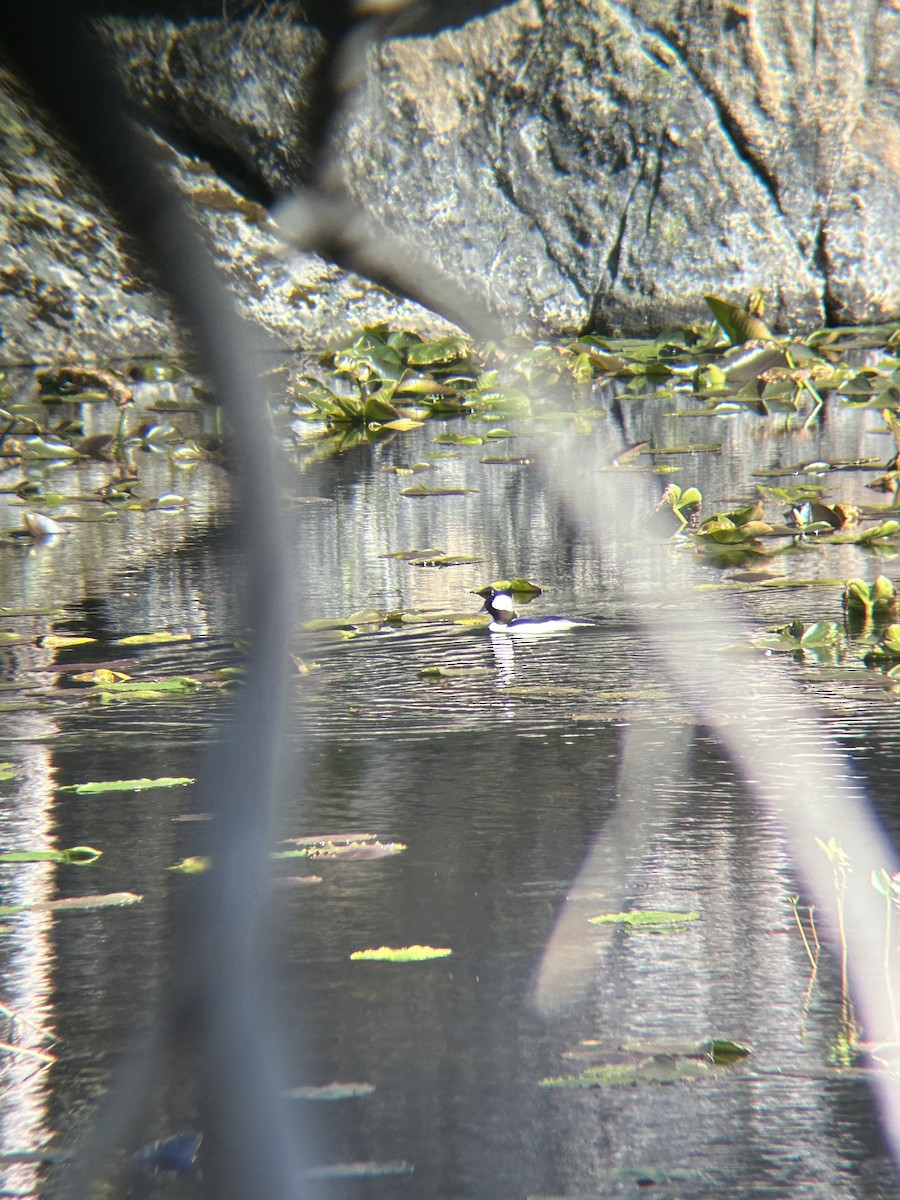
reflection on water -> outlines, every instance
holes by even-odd
[[[294,650],[309,669],[294,680],[283,820],[285,836],[365,830],[408,845],[404,854],[373,862],[315,862],[321,884],[282,883],[276,894],[279,989],[286,1015],[285,1084],[372,1083],[373,1095],[321,1104],[294,1100],[297,1121],[313,1124],[319,1163],[409,1163],[414,1174],[323,1184],[324,1195],[469,1197],[690,1195],[893,1196],[897,1185],[879,1144],[864,1081],[828,1066],[841,1015],[834,961],[824,961],[807,1005],[809,967],[788,900],[800,887],[773,818],[759,810],[650,653],[634,617],[654,601],[634,586],[622,550],[603,560],[533,467],[481,464],[479,447],[437,458],[432,427],[298,472],[293,486],[294,556],[304,598]],[[105,852],[99,865],[84,871],[41,864],[1,867],[4,899],[128,890],[146,897],[139,909],[19,916],[0,935],[5,1003],[56,1032],[59,1065],[21,1080],[21,1060],[8,1060],[0,1135],[7,1150],[54,1135],[66,1146],[80,1139],[123,1035],[144,1021],[166,971],[166,919],[184,881],[165,869],[203,846],[189,791],[71,798],[54,787],[88,779],[193,774],[199,749],[228,703],[212,691],[184,700],[88,705],[55,684],[61,661],[121,659],[114,638],[160,628],[193,635],[191,643],[127,651],[129,674],[209,673],[236,659],[236,572],[222,527],[227,521],[226,481],[218,468],[203,463],[186,490],[162,456],[148,463],[148,487],[190,493],[185,513],[124,515],[118,522],[83,524],[54,547],[4,547],[2,605],[61,609],[57,614],[8,617],[0,626],[28,638],[5,649],[6,678],[29,713],[2,713],[2,757],[16,763],[16,780],[1,785],[3,843],[16,848],[93,844]],[[478,586],[521,573],[549,589],[529,610],[591,618],[596,626],[537,642],[513,643],[466,624],[396,627],[341,643],[299,633],[301,618],[344,616],[362,608],[479,611]],[[837,412],[826,429],[766,441],[756,417],[692,424],[693,440],[724,440],[723,455],[677,456],[681,482],[700,486],[711,510],[727,507],[755,467],[789,459],[881,453],[882,444]],[[573,1073],[593,1042],[605,1047],[713,1036],[751,1044],[753,1056],[692,1083],[648,1084],[609,1091],[542,1088],[541,1079]],[[839,682],[803,667],[808,685],[828,701],[838,731],[853,736],[886,809],[895,795],[899,744],[891,697],[865,688],[866,670],[854,661]],[[768,591],[748,598],[754,624],[837,618],[838,586],[796,592]],[[847,546],[778,560],[778,571],[827,579],[872,574],[861,550]],[[626,932],[619,926],[587,926],[587,917],[634,907],[699,912],[701,919],[676,932]],[[193,1126],[191,1079],[176,1079],[141,1142]],[[404,966],[349,961],[361,947],[418,944],[453,947],[452,958]],[[462,497],[410,499],[399,494],[410,480],[386,469],[430,458],[440,484],[478,489]],[[681,424],[635,403],[623,415],[628,440],[685,441]],[[477,564],[435,570],[381,556],[418,546],[476,557]],[[33,639],[66,628],[99,638],[93,649],[52,651]],[[570,1002],[553,1022],[537,1014],[548,987]],[[543,954],[560,913],[573,932]],[[82,492],[99,466],[69,468]],[[866,477],[849,477],[842,499],[859,498]],[[30,1181],[9,1171],[3,1186],[27,1191]],[[438,665],[459,673],[437,681],[420,673]],[[278,868],[287,877],[309,873],[303,862]]]

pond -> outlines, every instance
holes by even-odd
[[[704,514],[734,509],[776,464],[888,459],[892,450],[877,411],[829,406],[809,428],[776,415],[678,416],[691,400],[622,399],[610,388],[572,438],[565,423],[493,445],[434,442],[464,426],[441,420],[336,454],[285,432],[291,563],[299,597],[288,717],[280,835],[311,852],[276,862],[274,925],[284,1080],[293,1119],[313,1145],[312,1175],[325,1196],[534,1197],[737,1196],[893,1197],[897,1188],[867,1080],[851,1053],[838,954],[823,947],[814,976],[797,920],[810,938],[809,897],[781,825],[667,673],[645,619],[666,606],[642,586],[640,549],[604,548],[571,496],[608,463],[608,441],[671,447],[628,466],[634,512],[644,521],[668,481],[703,492]],[[1,545],[4,678],[0,818],[4,850],[97,848],[103,856],[88,867],[49,862],[0,864],[3,904],[26,906],[2,918],[2,1002],[9,1011],[0,1133],[3,1152],[48,1148],[60,1155],[81,1144],[124,1041],[146,1024],[168,976],[167,922],[189,877],[169,869],[204,850],[204,824],[188,785],[80,795],[62,788],[100,781],[191,778],[231,707],[232,669],[241,663],[240,571],[230,539],[230,479],[217,454],[184,454],[196,431],[216,432],[211,410],[145,412],[137,500],[100,504],[93,494],[116,474],[102,458],[9,465],[1,527],[20,527],[24,507],[56,515],[68,532],[46,541],[11,536]],[[768,627],[842,621],[842,580],[891,573],[897,546],[779,541],[790,552],[738,562],[699,556],[654,525],[652,542],[698,569],[691,587],[721,589],[743,612],[745,652],[763,661]],[[854,758],[889,829],[899,830],[900,736],[895,685],[846,638],[817,652],[779,644],[771,665],[818,705],[818,721]],[[521,640],[487,633],[478,588],[521,575],[545,589],[523,614],[564,613],[593,623],[557,637]],[[176,1068],[133,1149],[197,1127],[196,1095]],[[146,1177],[119,1161],[116,1194],[201,1195],[203,1178]],[[59,1187],[66,1168],[16,1161],[2,1167],[3,1194],[28,1195]],[[831,501],[873,505],[870,468],[827,473]],[[452,956],[405,963],[351,960],[353,952],[382,946],[451,948]],[[406,847],[383,856],[346,857],[338,842],[343,835]],[[138,388],[137,405],[190,400],[184,385]],[[116,423],[107,405],[73,410],[88,434]],[[55,907],[61,898],[123,894],[115,907]],[[589,921],[643,910],[661,913],[655,924]],[[448,495],[403,495],[421,476]],[[577,938],[552,942],[574,912]],[[889,862],[851,863],[860,878]],[[154,421],[177,427],[154,446]],[[552,465],[557,444],[572,476]],[[809,829],[826,843],[833,827]]]

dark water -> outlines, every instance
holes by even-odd
[[[375,1086],[370,1095],[330,1102],[291,1100],[297,1124],[311,1130],[317,1164],[379,1163],[398,1172],[331,1181],[325,1195],[387,1197],[692,1196],[890,1197],[897,1193],[864,1077],[829,1065],[842,1028],[837,959],[824,953],[814,986],[788,898],[803,891],[777,821],[753,799],[717,743],[670,685],[641,626],[642,605],[620,550],[605,558],[536,466],[481,464],[494,445],[448,451],[429,440],[448,423],[315,464],[296,453],[289,482],[300,617],[341,617],[361,608],[478,611],[473,589],[497,577],[525,574],[549,589],[530,610],[588,617],[596,626],[554,639],[510,645],[468,625],[410,625],[340,643],[298,634],[294,651],[310,669],[291,683],[282,822],[285,837],[361,831],[408,845],[404,853],[378,861],[278,864],[280,876],[319,875],[321,883],[280,882],[273,914],[286,1087],[351,1081]],[[130,674],[204,674],[238,660],[240,575],[227,539],[229,481],[218,466],[197,465],[188,484],[162,454],[141,462],[146,493],[181,492],[191,498],[185,512],[122,514],[114,521],[79,525],[54,544],[2,546],[2,606],[43,611],[0,621],[29,640],[1,647],[5,666],[0,755],[18,774],[0,786],[1,841],[9,848],[91,845],[104,850],[97,866],[0,865],[3,904],[116,891],[143,895],[133,907],[9,916],[0,937],[4,1004],[16,1013],[19,1044],[56,1054],[52,1068],[22,1053],[3,1058],[0,1143],[7,1151],[80,1141],[125,1037],[146,1024],[167,973],[167,920],[186,881],[165,869],[203,847],[189,789],[76,797],[55,788],[94,779],[193,775],[203,746],[227,715],[228,699],[211,685],[188,698],[92,704],[56,681],[60,663],[118,661]],[[889,454],[876,415],[829,411],[824,428],[784,432],[783,418],[677,419],[634,403],[622,416],[627,440],[723,441],[722,453],[670,456],[681,485],[699,484],[709,513],[749,495],[752,470],[776,461]],[[900,744],[895,699],[855,657],[794,665],[797,680],[822,706],[822,719],[859,762],[889,824],[895,825]],[[699,913],[701,918],[669,933],[585,925],[570,993],[563,969],[558,1017],[541,1016],[532,1001],[537,970],[561,909],[591,849],[607,867],[578,900],[587,915],[642,908]],[[699,1042],[716,1035],[752,1046],[751,1057],[687,1082],[644,1082],[609,1090],[547,1088],[541,1079],[576,1074],[605,1052]],[[840,587],[831,582],[815,588],[742,592],[750,629],[792,619],[840,619]],[[892,571],[892,561],[845,545],[765,562],[767,571],[823,581]],[[191,1080],[175,1070],[135,1146],[196,1124]],[[452,957],[407,966],[349,961],[355,949],[414,944],[453,948]],[[380,557],[416,546],[475,556],[477,564],[436,570]],[[198,1195],[203,1182],[126,1178],[116,1194]],[[54,489],[85,494],[110,471],[97,463],[54,472]],[[2,1184],[10,1194],[35,1195],[43,1178],[33,1166],[5,1167]],[[399,491],[419,480],[478,489],[467,496],[409,499]],[[191,641],[123,650],[115,638],[166,628]],[[87,632],[100,643],[58,651],[32,642],[47,632]],[[860,472],[829,478],[837,498],[873,501]],[[396,476],[388,468],[429,459],[440,469],[425,476]],[[438,683],[418,675],[433,665],[475,669]],[[519,438],[499,451],[524,456],[539,445]],[[721,584],[728,572],[708,566],[704,579]],[[624,788],[623,754],[637,764]]]

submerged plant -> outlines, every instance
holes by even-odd
[[[840,947],[841,981],[841,1018],[839,1035],[832,1049],[833,1059],[840,1065],[852,1065],[860,1037],[860,1030],[856,1021],[850,992],[848,968],[848,942],[845,918],[845,904],[849,878],[852,869],[849,858],[833,835],[825,842],[817,836],[816,841],[832,865],[836,902],[837,923]]]

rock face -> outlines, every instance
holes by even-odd
[[[360,79],[332,133],[333,161],[350,197],[402,238],[421,261],[439,266],[490,307],[509,330],[564,333],[586,328],[642,335],[704,314],[703,297],[710,290],[739,303],[756,287],[768,295],[767,321],[776,328],[886,320],[900,314],[900,10],[877,0],[766,3],[762,0],[629,0],[615,5],[598,0],[521,1],[432,36],[395,38],[369,48]],[[284,17],[230,22],[108,24],[104,34],[133,99],[156,126],[209,149],[211,159],[280,196],[306,179],[310,167],[305,128],[312,73],[324,50],[318,36]],[[307,255],[299,291],[265,216],[211,174],[198,184],[197,167],[184,160],[178,172],[245,307],[282,345],[309,339],[327,322],[348,327],[359,314],[338,308],[362,285]],[[84,217],[66,210],[71,191],[55,195],[48,175],[46,199],[12,227],[21,252],[0,269],[27,297],[29,317],[66,323],[64,293],[95,267],[88,250],[46,251],[48,277],[37,282],[27,276],[38,225],[59,220],[68,237]],[[121,313],[132,309],[139,340],[155,342],[165,316],[157,299],[129,283],[121,277]],[[113,251],[107,222],[87,217],[101,265]],[[382,292],[384,318],[423,325],[422,309],[391,309]],[[0,213],[22,203],[22,186],[13,178]],[[20,347],[29,342],[21,308],[11,312]]]
[[[372,51],[364,92],[348,118],[340,147],[349,190],[449,270],[457,270],[503,312],[528,325],[564,331],[591,321],[598,328],[645,334],[675,320],[696,317],[709,290],[739,301],[755,286],[765,288],[774,325],[881,320],[900,313],[900,97],[900,11],[872,0],[822,5],[704,0],[692,2],[565,0],[553,6],[523,0],[453,32],[386,43]]]
[[[128,256],[128,244],[69,152],[53,137],[10,77],[0,73],[0,352],[0,366],[72,360],[87,361],[172,354],[179,350],[177,332],[161,297]],[[432,314],[312,255],[291,253],[283,244],[265,208],[239,194],[202,161],[185,156],[158,139],[155,151],[188,201],[242,313],[259,329],[263,347],[275,350],[318,348],[343,332],[382,321],[444,333],[451,327]]]

